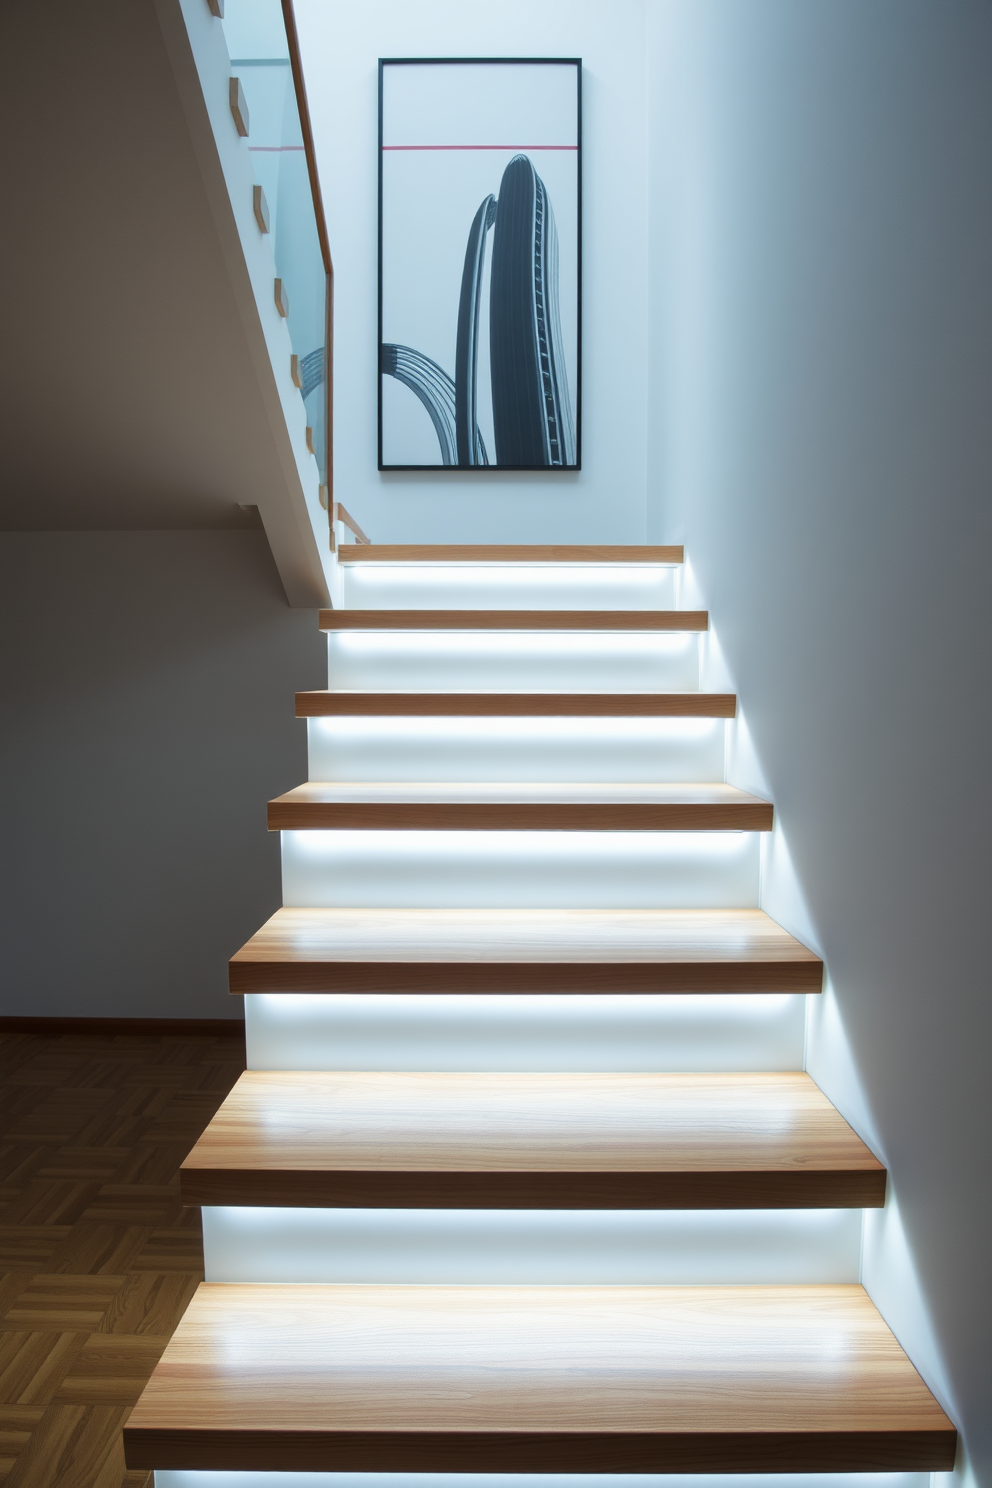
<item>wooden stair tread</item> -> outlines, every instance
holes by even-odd
[[[288,1285],[201,1284],[123,1432],[128,1468],[384,1471],[861,1471],[950,1469],[957,1433],[859,1285],[670,1287]]]
[[[772,804],[724,783],[668,784],[409,782],[307,782],[268,803],[269,830],[331,828],[473,830],[771,830],[774,821]]]
[[[643,546],[639,545],[550,545],[372,544],[339,544],[338,561],[345,564],[362,562],[411,563],[464,563],[499,564],[534,563],[603,564],[626,563],[670,566],[683,564],[684,550],[682,545]]]
[[[319,613],[319,628],[325,631],[360,631],[401,630],[424,631],[447,630],[678,632],[701,632],[708,630],[708,613],[704,611],[656,610],[608,610],[566,611],[562,610],[380,609],[322,609]]]
[[[183,1203],[322,1207],[637,1208],[859,1207],[884,1203],[885,1169],[805,1073],[740,1074],[300,1072],[249,1071],[242,1075],[181,1167]]]
[[[426,716],[559,716],[702,717],[733,718],[736,713],[736,695],[694,692],[578,693],[525,691],[505,692],[353,691],[343,690],[302,691],[296,694],[296,717],[315,717],[342,715]]]
[[[673,992],[762,991],[819,992],[822,982],[822,960],[758,909],[624,910],[554,909],[282,908],[230,960],[230,989],[236,993],[265,991],[500,992]]]

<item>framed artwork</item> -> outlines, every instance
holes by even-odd
[[[581,364],[581,59],[400,59],[379,60],[379,470],[576,470],[580,468]]]

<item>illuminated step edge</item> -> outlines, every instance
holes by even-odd
[[[721,1210],[862,1208],[884,1204],[886,1170],[805,1072],[735,1074],[280,1071],[243,1071],[180,1167],[182,1203],[220,1207],[499,1210]]]
[[[314,830],[282,832],[283,904],[298,907],[657,908],[722,908],[757,907],[761,842],[753,832],[598,832]]]
[[[470,609],[679,609],[680,569],[664,566],[552,565],[420,564],[358,565],[343,568],[344,606],[349,608]]]
[[[860,1277],[862,1214],[861,1209],[630,1211],[335,1209],[205,1206],[202,1210],[206,1281],[229,1283],[276,1282],[326,1283],[611,1285],[856,1283]]]
[[[690,1474],[480,1474],[444,1473],[443,1478],[429,1473],[238,1472],[158,1469],[155,1474],[155,1488],[930,1488],[930,1473],[798,1474]]]
[[[468,609],[409,610],[391,609],[325,608],[318,611],[318,626],[324,632],[377,632],[410,630],[451,633],[469,631],[490,633],[526,631],[537,633],[666,633],[702,633],[708,630],[708,612],[701,610],[649,610],[587,609],[567,611]]]
[[[699,638],[693,633],[623,634],[537,634],[526,632],[353,632],[328,634],[328,687],[341,689],[414,691],[421,689],[446,692],[463,690],[587,692],[694,691],[699,687]]]
[[[418,717],[569,717],[580,720],[598,717],[698,717],[731,719],[737,716],[737,694],[725,692],[704,692],[694,689],[682,692],[659,691],[641,688],[619,692],[609,690],[568,692],[559,689],[491,690],[396,690],[316,689],[296,693],[294,710],[298,718],[347,716]]]
[[[256,1070],[621,1071],[788,1071],[801,1069],[804,1061],[806,998],[804,994],[554,994],[544,995],[456,994],[322,994],[260,993],[245,995],[247,1066]]]
[[[229,985],[232,993],[546,994],[820,993],[824,971],[819,957],[758,908],[658,908],[323,905],[281,907],[229,960]]]
[[[303,784],[267,803],[269,830],[412,830],[505,831],[509,830],[608,831],[771,831],[774,815],[772,803],[719,781],[694,785],[652,784],[412,782],[310,782]]]
[[[725,776],[725,720],[714,719],[664,718],[574,720],[566,718],[339,717],[307,720],[310,780],[387,781],[541,781],[622,783],[722,781]]]

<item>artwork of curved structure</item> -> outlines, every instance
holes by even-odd
[[[436,362],[412,348],[387,342],[381,347],[381,372],[392,376],[412,390],[428,412],[438,438],[443,466],[458,464],[456,434],[456,384]],[[488,456],[480,431],[475,427],[475,441],[480,457],[475,463],[488,465]]]
[[[434,361],[411,347],[387,343],[382,346],[381,359],[381,371],[394,377],[413,391],[427,410],[437,434],[443,465],[450,466],[457,462],[455,422],[455,384],[448,374]]]
[[[498,199],[490,193],[481,203],[472,222],[463,265],[456,334],[454,380],[436,362],[410,347],[388,343],[382,345],[381,371],[398,379],[414,392],[428,412],[437,434],[443,465],[466,468],[490,464],[478,422],[478,346],[487,236],[495,224],[490,285],[490,364],[496,465],[522,468],[575,466],[576,446],[559,312],[558,239],[550,198],[528,155],[515,155],[503,172]]]
[[[300,358],[301,392],[304,399],[325,380],[325,348],[321,346]]]
[[[528,156],[516,155],[505,169],[500,188],[493,251],[490,302],[490,345],[496,464],[516,466],[565,466],[575,464],[575,440],[560,325],[558,289],[558,241],[551,204],[546,190]]]
[[[488,463],[477,422],[478,338],[487,235],[496,220],[497,208],[496,196],[489,194],[479,207],[470,230],[463,271],[457,324],[455,368],[457,459],[458,466],[474,466]]]

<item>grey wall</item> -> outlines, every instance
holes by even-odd
[[[989,968],[992,553],[992,8],[983,0],[747,0],[658,0],[650,5],[652,354],[649,540],[686,540],[698,594],[710,606],[727,667],[742,696],[755,755],[774,798],[786,851],[764,886],[766,908],[805,902],[809,934],[827,957],[832,987],[810,1024],[809,1069],[875,1144],[890,1167],[893,1202],[866,1229],[865,1284],[963,1430],[976,1480],[992,1484],[992,1303],[989,1178],[992,1161],[992,1003]]]
[[[325,651],[313,611],[290,609],[263,532],[0,533],[1,693],[5,717],[0,756],[4,795],[0,905],[3,951],[0,1014],[77,1016],[240,1017],[243,1009],[226,991],[226,959],[281,902],[278,838],[265,831],[265,801],[306,779],[305,724],[293,717],[293,690],[326,685]]]

